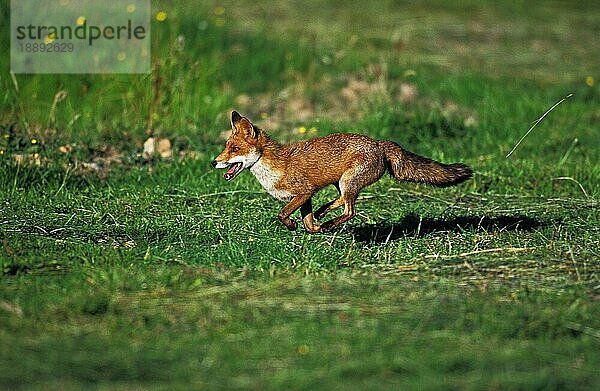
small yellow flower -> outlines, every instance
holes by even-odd
[[[220,17],[215,19],[215,24],[217,27],[221,27],[224,26],[225,22],[225,19]]]
[[[3,155],[4,154],[4,150],[0,150],[0,155]]]
[[[221,6],[217,6],[214,10],[214,14],[217,15],[223,15],[225,12],[225,8]]]
[[[265,119],[268,118],[268,113],[264,112],[261,112],[260,115],[261,119]]]
[[[117,54],[117,59],[120,61],[124,61],[126,58],[126,53],[122,51]]]
[[[135,12],[136,6],[135,8],[135,4],[129,4],[127,7],[127,11],[128,13],[132,13]]]
[[[3,136],[4,138],[8,138],[11,136],[8,134],[4,134]]]
[[[80,26],[85,24],[86,22],[86,17],[84,16],[79,16],[76,21],[76,24]]]
[[[308,345],[302,345],[298,346],[297,350],[300,355],[305,355],[309,353],[310,349]]]
[[[317,132],[317,129],[315,127],[311,127],[309,130],[310,133],[313,134]]]
[[[37,144],[38,140],[37,142],[37,139],[31,139],[31,144]]]
[[[591,76],[587,76],[585,82],[589,87],[593,87],[595,83],[595,81],[593,77]]]
[[[56,40],[56,35],[55,33],[51,33],[44,38],[44,42],[46,45],[50,44]]]
[[[158,22],[162,22],[166,20],[167,18],[167,13],[164,11],[159,11],[156,15],[156,19]]]
[[[306,132],[307,129],[303,126],[299,128],[298,131],[301,134],[307,133]]]

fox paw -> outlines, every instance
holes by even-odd
[[[314,225],[311,227],[305,227],[308,233],[318,233],[322,232],[322,229],[320,225]]]
[[[291,220],[288,221],[283,224],[291,231],[295,231],[297,228],[297,223],[295,221]]]
[[[297,223],[289,218],[280,214],[278,217],[279,221],[286,226],[289,230],[293,231],[297,229]]]
[[[336,227],[335,223],[327,222],[321,225],[321,232],[323,233],[327,233],[333,231]]]

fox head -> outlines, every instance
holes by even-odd
[[[258,141],[259,131],[247,118],[240,115],[237,111],[233,111],[231,115],[231,122],[232,132],[225,145],[225,148],[212,162],[213,167],[221,169],[226,168],[230,169],[224,174],[224,178],[229,181],[233,180],[243,169],[251,167],[260,159],[261,155],[257,145]]]

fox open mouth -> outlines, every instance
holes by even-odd
[[[244,165],[240,162],[236,163],[232,163],[229,168],[227,172],[224,174],[224,178],[228,181],[230,181],[233,179],[242,171],[243,166]]]

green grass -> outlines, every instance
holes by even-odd
[[[16,84],[9,73],[8,46],[0,62],[0,343],[0,389],[10,389],[597,389],[600,385],[600,285],[599,140],[600,66],[597,60],[600,9],[595,3],[455,2],[368,2],[359,8],[346,1],[306,2],[190,2],[176,7],[167,2],[154,2],[154,12],[165,9],[169,19],[153,23],[153,75],[15,75]],[[409,150],[447,162],[463,161],[475,169],[473,180],[448,190],[382,180],[361,193],[357,217],[336,233],[315,235],[287,231],[275,218],[282,204],[271,198],[248,172],[227,183],[209,164],[222,148],[228,112],[235,107],[283,142],[345,130],[398,141]],[[175,158],[147,161],[142,155],[143,143],[150,135],[172,140]],[[507,160],[504,156],[547,109],[570,92],[575,94],[550,113]],[[51,106],[59,90],[67,93],[50,119]],[[318,205],[336,196],[329,188],[316,196]],[[406,99],[406,86],[419,94]],[[9,15],[5,1],[0,13]]]

